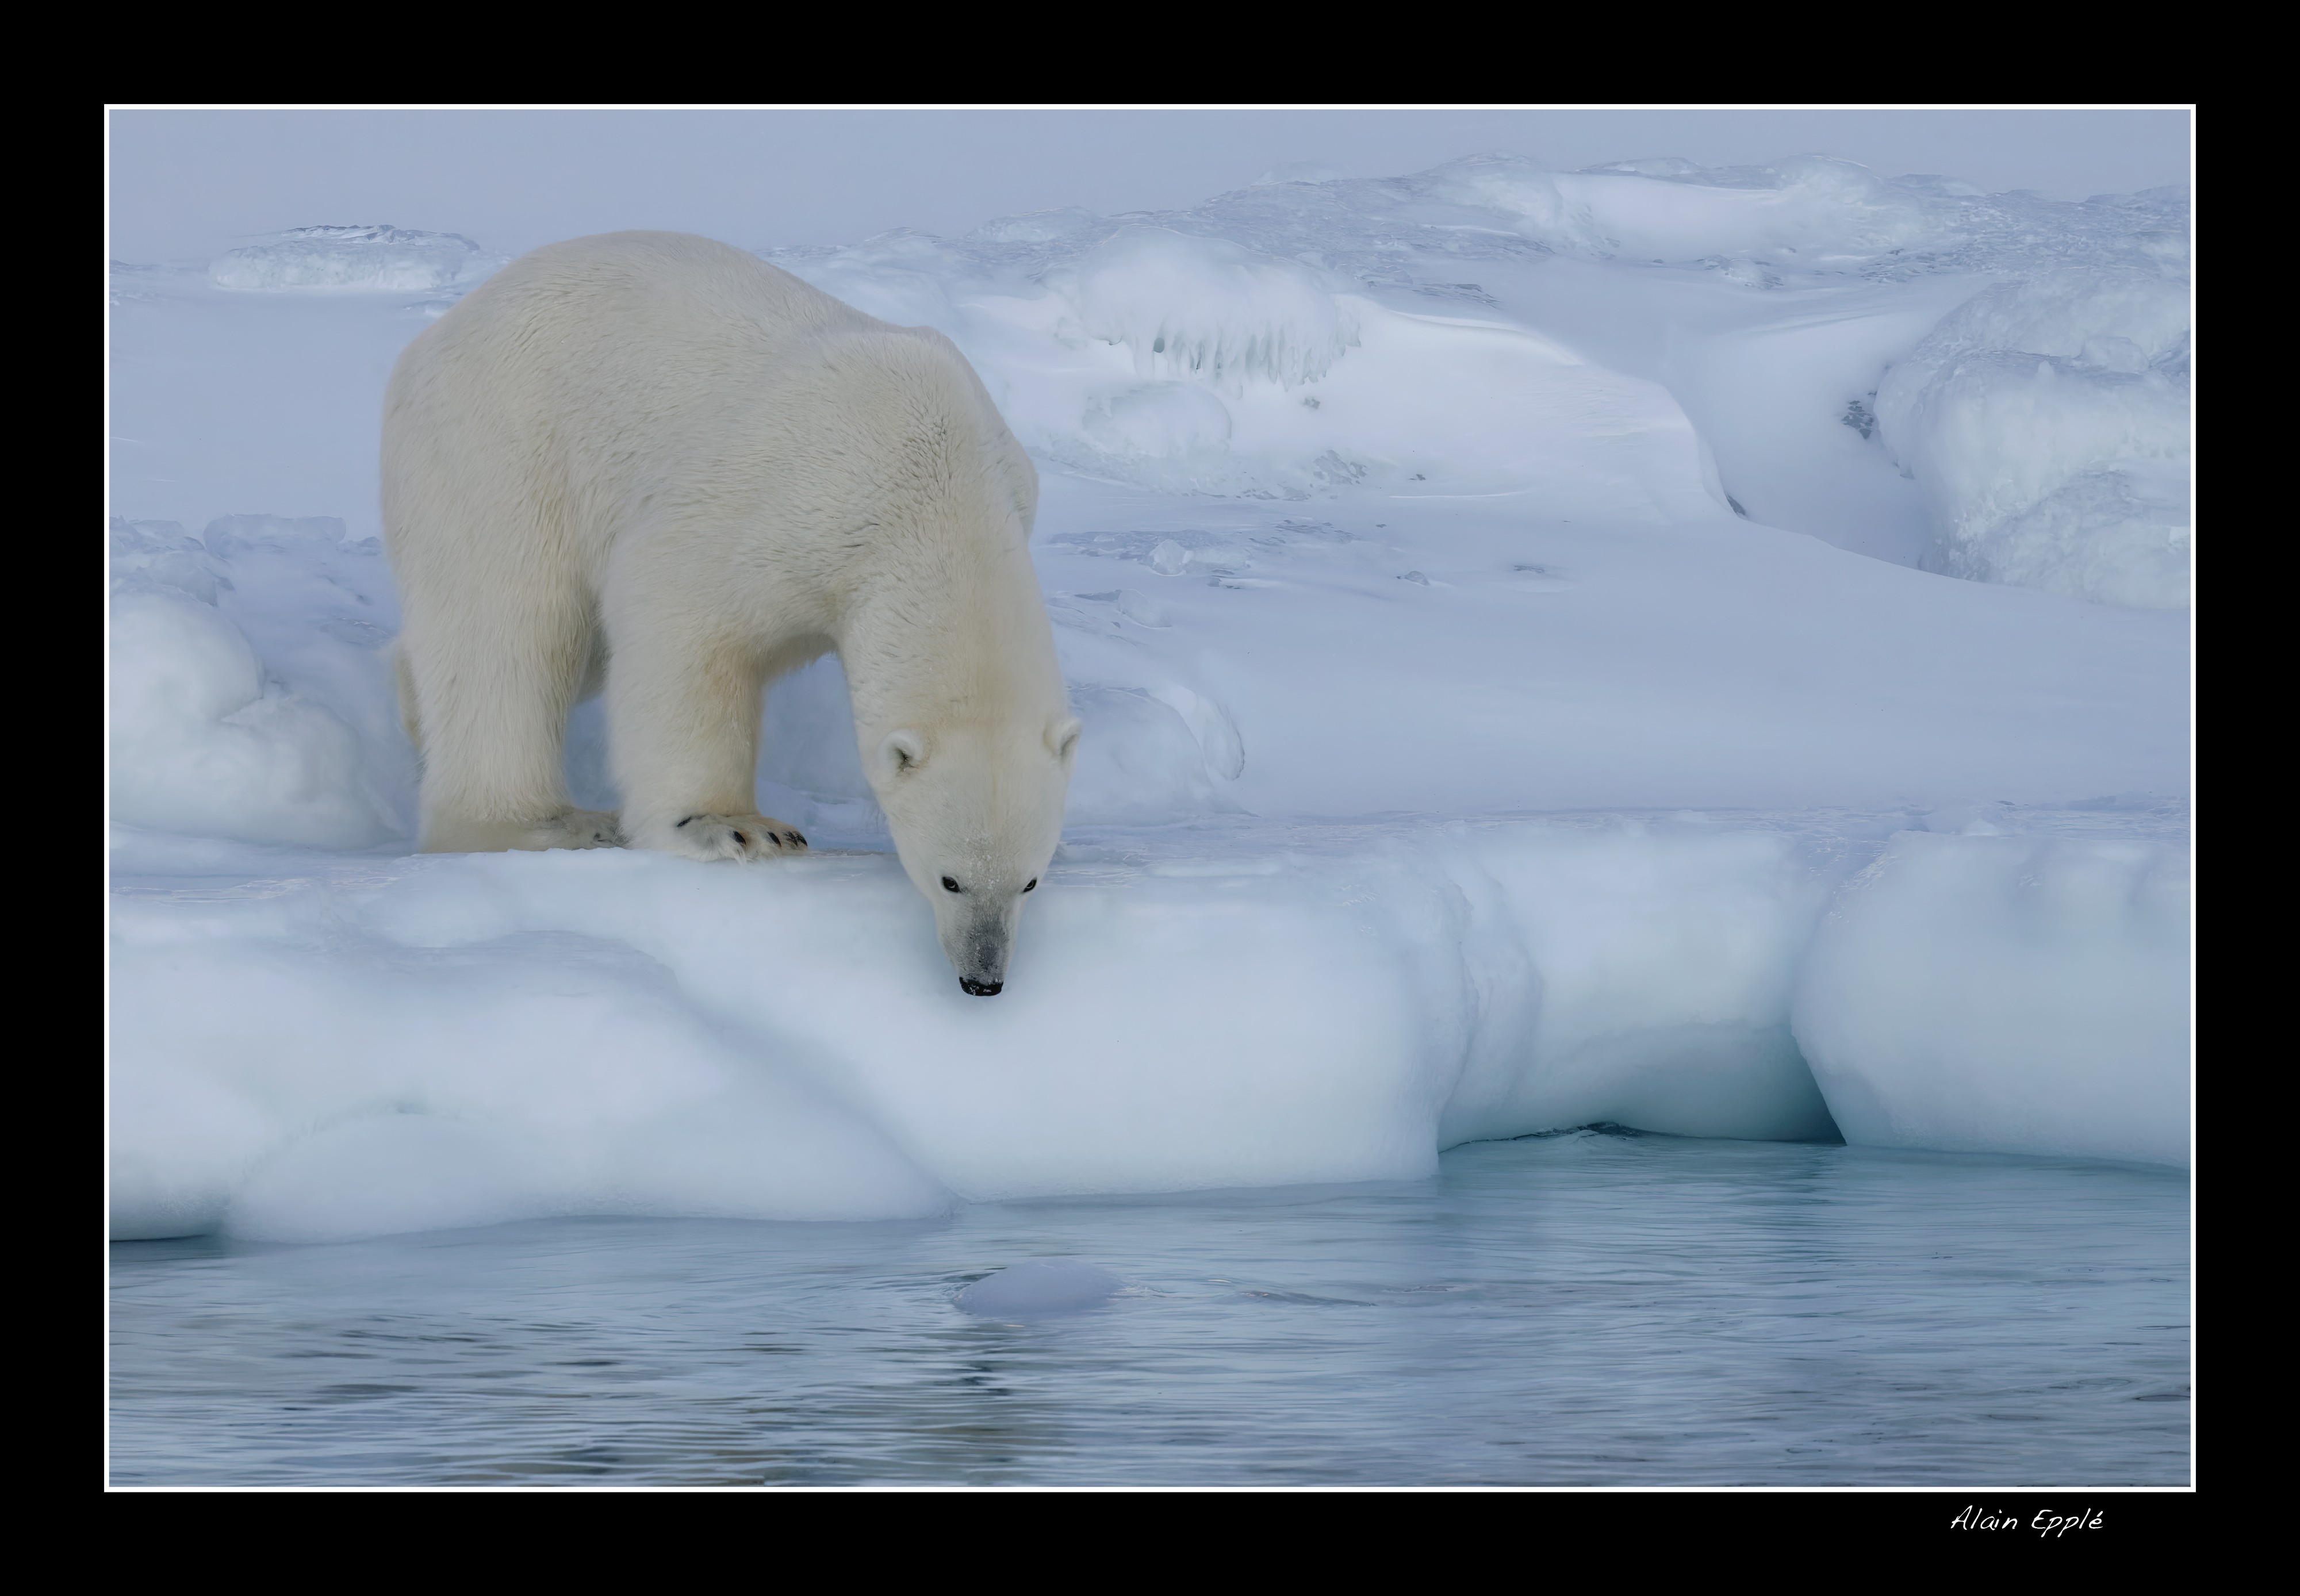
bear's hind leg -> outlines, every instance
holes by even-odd
[[[576,808],[566,790],[563,761],[565,725],[589,658],[593,624],[587,595],[568,588],[547,594],[528,594],[528,603],[480,610],[471,594],[412,610],[398,655],[413,698],[411,730],[420,729],[422,767],[421,852],[612,847],[622,842],[618,816]]]

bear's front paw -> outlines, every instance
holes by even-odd
[[[697,813],[683,817],[658,829],[650,844],[683,856],[707,860],[754,860],[798,854],[808,851],[804,836],[787,822],[757,814]]]

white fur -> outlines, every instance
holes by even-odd
[[[1076,737],[1028,549],[1037,476],[964,359],[939,332],[885,325],[737,249],[690,236],[635,231],[554,244],[515,261],[458,303],[404,352],[387,392],[381,464],[385,531],[406,616],[398,656],[404,716],[424,756],[421,847],[430,852],[630,844],[702,858],[757,859],[804,847],[794,827],[757,813],[754,784],[764,685],[782,671],[836,649],[849,683],[859,747],[907,872],[935,909],[943,944],[970,990],[999,985],[1024,886],[1043,873],[1056,842]],[[562,745],[568,711],[604,679],[621,818],[575,810],[564,786]]]

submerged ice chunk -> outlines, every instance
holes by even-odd
[[[962,1311],[982,1318],[1017,1319],[1047,1317],[1076,1312],[1101,1305],[1125,1286],[1123,1280],[1098,1268],[1069,1259],[1052,1258],[1023,1260],[971,1284],[958,1294],[957,1303]]]

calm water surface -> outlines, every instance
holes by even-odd
[[[1551,1484],[1632,1483],[2096,1484],[2188,1480],[2187,1178],[2119,1166],[1583,1133],[1455,1149],[1433,1182],[966,1207],[944,1221],[859,1226],[574,1218],[312,1248],[195,1241],[112,1246],[111,1466],[115,1484]],[[954,1300],[971,1280],[1034,1256],[1089,1260],[1131,1283],[1102,1308],[1020,1325],[971,1318]]]

